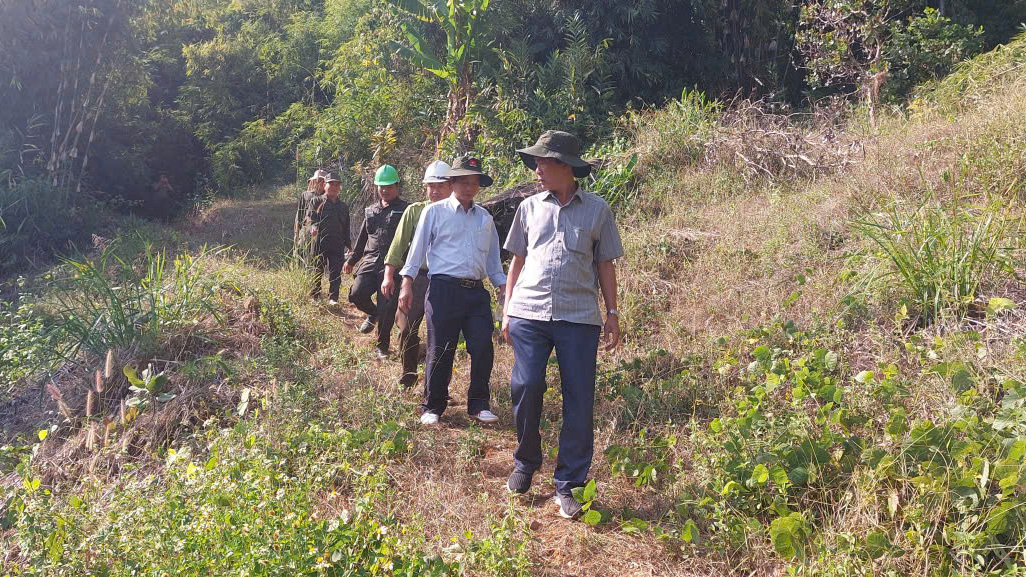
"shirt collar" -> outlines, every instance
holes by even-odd
[[[583,201],[583,187],[578,186],[573,196],[567,206],[577,200]],[[544,199],[550,199],[554,200],[559,205],[559,200],[556,194],[552,191],[546,190],[541,194],[546,195]]]
[[[448,198],[440,202],[448,203],[447,204],[454,212],[458,212],[462,208],[461,204],[453,192]],[[468,214],[474,212],[477,207],[477,203],[473,201],[467,213]]]

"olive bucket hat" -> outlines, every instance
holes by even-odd
[[[566,132],[550,130],[541,135],[534,146],[517,150],[524,164],[532,170],[536,169],[536,158],[554,158],[572,167],[574,176],[579,179],[588,176],[593,166],[580,157],[580,143],[576,136]]]
[[[457,176],[478,175],[480,187],[485,188],[494,183],[493,178],[489,176],[482,171],[482,165],[480,159],[473,156],[467,155],[457,160],[452,167],[448,170],[447,175],[450,179]]]

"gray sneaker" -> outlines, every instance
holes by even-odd
[[[564,495],[556,492],[553,497],[553,501],[558,505],[560,515],[565,518],[570,519],[575,519],[581,515],[582,511],[582,505],[571,495]]]
[[[365,334],[369,333],[373,331],[377,320],[372,317],[367,317],[364,321],[359,328],[359,332]]]
[[[530,490],[533,474],[526,473],[521,471],[514,470],[508,479],[506,485],[508,493],[525,494]]]

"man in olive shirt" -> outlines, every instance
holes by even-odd
[[[556,493],[554,497],[561,515],[572,519],[581,513],[581,505],[572,497],[572,489],[585,485],[592,460],[595,378],[600,329],[605,332],[608,351],[619,343],[620,331],[616,307],[617,287],[614,260],[623,256],[623,248],[609,204],[595,194],[582,191],[574,179],[586,177],[592,167],[578,156],[580,148],[577,138],[565,132],[547,131],[534,146],[518,151],[524,164],[533,169],[544,191],[521,202],[504,247],[514,255],[509,269],[502,329],[514,351],[515,361],[510,382],[518,445],[514,453],[515,468],[507,482],[508,491],[525,494],[542,462],[541,438],[539,432],[548,360],[554,348],[558,362],[563,404],[558,456],[554,474]],[[604,324],[598,308],[599,290],[607,308]]]
[[[397,300],[383,295],[380,290],[384,274],[384,257],[393,239],[402,215],[408,206],[407,202],[399,198],[398,172],[391,165],[382,165],[376,173],[374,181],[378,191],[379,201],[365,209],[365,219],[355,246],[345,266],[346,275],[356,270],[355,279],[349,294],[349,301],[368,316],[359,330],[364,333],[370,333],[377,326],[377,341],[376,354],[379,359],[388,359],[390,335],[396,314]],[[376,303],[370,298],[376,294]]]
[[[340,180],[332,175],[325,175],[326,187],[325,194],[312,200],[307,210],[306,220],[309,224],[309,231],[315,246],[314,264],[319,269],[327,264],[329,272],[329,305],[335,306],[338,301],[343,263],[345,252],[350,243],[350,218],[348,205],[339,199]],[[313,292],[320,294],[321,278],[318,274]]]
[[[452,188],[447,176],[450,166],[443,161],[437,160],[428,165],[423,180],[428,200],[410,204],[401,218],[398,229],[385,258],[385,273],[380,292],[387,298],[393,298],[393,292],[398,288],[395,283],[398,271],[404,264],[423,210],[430,204],[444,199],[451,195]],[[400,353],[404,372],[399,384],[409,389],[417,383],[417,365],[420,345],[419,328],[424,316],[424,303],[429,281],[426,266],[420,270],[413,283],[413,302],[409,312],[397,310],[397,323],[400,329]]]

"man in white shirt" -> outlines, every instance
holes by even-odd
[[[456,346],[462,331],[471,360],[471,376],[466,409],[472,418],[483,423],[497,423],[498,417],[491,412],[489,383],[493,362],[491,297],[482,284],[485,277],[502,292],[507,281],[501,265],[498,235],[491,214],[473,202],[479,190],[492,184],[492,178],[482,172],[480,159],[464,156],[447,173],[454,193],[447,199],[429,205],[422,214],[405,265],[401,271],[403,278],[398,305],[404,311],[409,311],[413,300],[413,280],[426,262],[430,263],[430,281],[425,304],[427,327],[427,357],[424,401],[422,405],[421,424],[436,425],[448,405],[448,389],[451,378]]]

